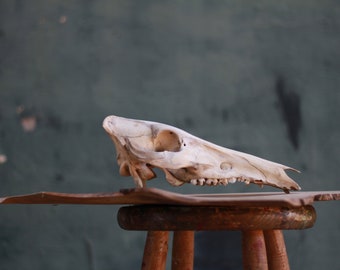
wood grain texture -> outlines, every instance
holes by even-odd
[[[172,257],[172,270],[192,270],[194,265],[194,231],[175,231],[174,234],[173,238]]]
[[[263,230],[252,230],[248,231],[242,231],[242,244],[243,266],[243,270],[268,270],[268,269],[265,240],[264,241]]]
[[[296,207],[304,205],[310,205],[318,201],[340,200],[340,191],[323,191],[301,192],[295,192],[288,194],[281,192],[246,193],[212,194],[183,194],[152,188],[143,188],[141,189],[125,189],[118,192],[106,193],[94,193],[80,194],[48,192],[41,192],[32,194],[6,197],[0,198],[0,204],[123,204],[151,204],[174,205],[220,206],[264,206],[268,205],[275,206],[285,206]]]
[[[168,240],[169,232],[161,231],[149,231],[147,235],[147,239],[146,239],[143,257],[142,265],[141,269],[144,270],[156,270],[154,269],[165,270],[166,268],[166,261],[168,250]]]
[[[285,207],[249,207],[237,206],[223,207],[219,206],[213,207],[199,206],[201,207],[191,206],[162,206],[154,205],[146,206],[130,206],[120,207],[118,214],[118,222],[121,228],[128,230],[145,230],[143,231],[156,230],[172,231],[183,230],[205,231],[228,230],[261,230],[284,229],[304,229],[312,227],[316,219],[316,214],[313,206],[304,206],[291,208]]]
[[[281,230],[265,230],[264,232],[264,236],[266,247],[267,256],[268,260],[268,264],[269,270],[274,270],[278,269],[283,270],[289,270],[290,268],[283,234]]]

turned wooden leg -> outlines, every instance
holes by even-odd
[[[156,270],[154,269],[165,270],[166,268],[166,260],[168,249],[168,239],[169,231],[150,231],[147,233],[147,237],[145,245],[142,265],[141,269],[144,270]]]
[[[266,252],[266,248],[263,234],[263,230],[252,230],[248,231],[242,231],[242,241],[243,265],[245,270],[268,270],[267,257]]]
[[[191,270],[193,269],[194,259],[194,231],[174,231],[173,241],[172,256],[172,270]]]
[[[264,231],[264,236],[266,245],[268,264],[269,270],[274,270],[278,269],[283,270],[290,270],[288,257],[286,251],[285,243],[282,231],[280,230],[266,230],[268,231]]]

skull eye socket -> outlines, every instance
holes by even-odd
[[[163,130],[159,132],[158,133],[156,137],[155,136],[154,143],[155,151],[159,152],[166,151],[176,152],[180,151],[181,145],[180,139],[179,138],[177,134],[172,131],[168,130]]]

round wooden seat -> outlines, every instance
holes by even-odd
[[[299,229],[304,229],[312,227],[317,216],[312,205],[305,205],[297,207],[279,206],[244,206],[240,205],[230,206],[195,206],[141,205],[121,207],[118,213],[118,222],[122,229],[131,230],[148,231],[143,260],[142,269],[165,269],[165,265],[168,246],[168,231],[174,231],[172,255],[172,270],[193,269],[194,247],[194,231],[242,230],[243,265],[245,269],[289,269],[289,265],[282,230]]]

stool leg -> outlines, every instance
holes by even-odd
[[[194,259],[194,231],[174,231],[173,241],[172,258],[172,270],[191,270],[193,269]]]
[[[166,260],[168,249],[168,239],[169,231],[148,231],[147,237],[145,245],[142,265],[141,269],[144,270],[165,270],[166,266]]]
[[[251,231],[243,231],[242,233],[243,265],[245,270],[268,270],[267,257],[266,252],[266,248],[263,234],[263,230],[253,230]]]
[[[282,231],[280,230],[268,230],[264,232],[265,241],[266,245],[267,255],[269,270],[274,270],[278,269],[283,270],[290,270],[288,257],[286,251],[285,243]]]

